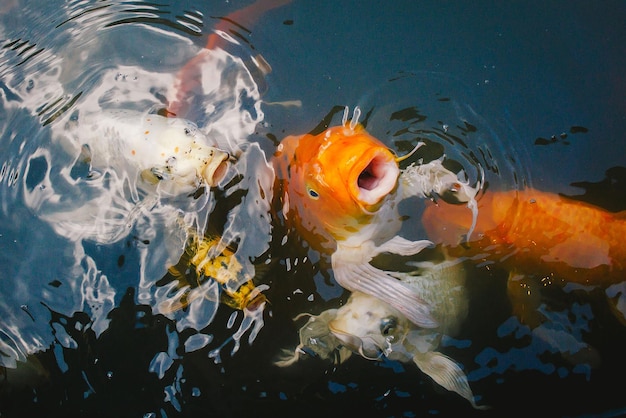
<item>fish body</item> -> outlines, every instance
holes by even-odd
[[[595,206],[566,198],[556,194],[529,189],[518,191],[486,193],[479,201],[479,215],[477,221],[474,247],[506,249],[502,255],[503,261],[520,269],[544,275],[555,275],[566,281],[587,285],[597,285],[606,286],[626,280],[626,247],[622,244],[626,231],[626,213],[612,213]],[[458,244],[461,233],[471,222],[470,218],[453,206],[442,203],[438,205],[429,205],[423,214],[423,223],[429,237],[433,240],[454,246]]]
[[[623,244],[623,238],[626,234],[626,212],[612,213],[598,207],[551,193],[530,189],[517,191],[485,193],[478,202],[479,212],[473,241],[458,246],[463,232],[472,220],[454,206],[443,203],[429,205],[423,213],[423,224],[430,239],[448,246],[449,253],[461,257],[476,257],[481,260],[487,259],[500,265],[509,271],[507,287],[513,313],[523,322],[531,326],[538,326],[544,319],[539,310],[542,288],[549,285],[570,286],[584,290],[599,288],[604,290],[615,317],[626,325],[626,248]]]
[[[411,196],[426,197],[433,193],[441,194],[450,193],[474,195],[474,191],[443,166],[439,160],[419,166],[413,165],[404,170],[399,170],[398,159],[383,142],[372,136],[353,119],[358,119],[358,107],[350,124],[345,113],[343,125],[330,128],[320,134],[286,137],[279,145],[273,160],[278,192],[287,224],[294,227],[313,248],[331,255],[331,262],[335,278],[340,285],[350,291],[360,291],[381,299],[398,309],[416,325],[431,328],[437,326],[437,322],[431,314],[429,306],[402,279],[404,274],[376,268],[369,263],[376,255],[387,252],[407,256],[416,254],[432,244],[426,240],[411,241],[396,234],[402,225],[397,206],[400,201]]]
[[[199,237],[190,230],[190,236],[185,251],[177,264],[169,267],[168,271],[178,282],[180,287],[187,287],[187,291],[174,300],[168,300],[162,304],[161,311],[169,313],[186,307],[200,297],[207,297],[203,287],[204,282],[213,281],[220,285],[220,302],[238,310],[255,310],[259,308],[263,310],[267,297],[261,292],[266,289],[267,285],[255,286],[252,278],[246,278],[242,284],[242,266],[235,256],[235,252],[230,247],[224,247],[219,237]],[[194,270],[191,280],[187,277],[190,269]]]
[[[311,316],[306,324],[300,329],[300,343],[291,357],[286,357],[276,364],[283,367],[292,364],[299,359],[302,353],[311,353],[323,359],[338,357],[340,362],[348,358],[353,352],[367,359],[378,360],[383,357],[402,362],[413,362],[439,385],[464,397],[476,408],[483,408],[476,405],[466,376],[459,365],[452,359],[437,351],[442,335],[455,335],[467,314],[467,297],[464,284],[466,276],[459,260],[446,260],[442,262],[418,262],[413,264],[416,268],[409,276],[407,284],[433,306],[432,312],[439,324],[438,328],[426,329],[416,326],[400,310],[374,296],[361,292],[353,292],[346,303],[337,309],[329,309],[316,316]]]
[[[156,191],[165,196],[178,196],[192,194],[203,186],[210,188],[217,185],[227,172],[229,155],[225,152],[213,146],[206,136],[190,121],[177,118],[168,118],[158,115],[125,110],[111,110],[92,115],[69,124],[69,129],[65,133],[74,147],[82,147],[81,157],[96,170],[112,169],[116,171],[126,171],[132,180],[136,178],[138,188],[150,191]]]

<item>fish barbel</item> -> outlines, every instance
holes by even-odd
[[[477,191],[443,166],[440,159],[400,170],[398,163],[403,157],[397,158],[384,143],[369,134],[357,121],[360,111],[357,107],[352,121],[347,123],[347,108],[341,126],[332,127],[317,135],[288,136],[280,143],[273,159],[276,173],[276,189],[288,224],[294,226],[305,240],[315,249],[331,254],[333,272],[338,283],[347,290],[363,292],[379,298],[398,309],[415,324],[425,327],[436,327],[437,323],[431,314],[428,305],[412,289],[402,282],[403,274],[376,268],[369,263],[376,255],[386,252],[402,255],[414,255],[432,244],[429,240],[410,241],[396,234],[401,229],[401,220],[397,208],[399,201],[412,196],[425,197],[437,194],[451,200],[471,204]]]

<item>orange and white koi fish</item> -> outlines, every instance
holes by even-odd
[[[384,357],[403,362],[413,362],[439,385],[464,397],[476,408],[485,408],[476,405],[467,377],[460,366],[452,359],[437,350],[443,335],[454,335],[467,315],[468,303],[465,285],[465,276],[461,262],[457,259],[438,262],[411,262],[417,269],[405,282],[432,306],[432,313],[440,325],[432,330],[418,327],[410,321],[397,309],[374,296],[359,292],[353,292],[346,303],[338,309],[329,309],[319,315],[311,316],[299,332],[300,342],[293,353],[287,352],[276,364],[281,367],[289,366],[301,358],[303,353],[310,353],[322,359],[336,358],[339,364],[350,357],[351,353],[356,353],[367,359],[378,360]]]
[[[402,159],[395,156],[384,143],[368,134],[358,121],[360,111],[357,107],[352,122],[347,123],[347,109],[341,126],[330,128],[318,135],[289,136],[281,142],[274,156],[278,194],[288,223],[292,223],[313,248],[330,254],[334,277],[340,285],[350,291],[360,291],[378,298],[402,312],[408,319],[417,325],[430,328],[438,326],[427,305],[411,287],[402,282],[403,273],[384,271],[371,265],[370,261],[378,254],[386,252],[402,255],[413,255],[432,244],[428,240],[410,241],[396,234],[400,229],[402,223],[396,207],[400,201],[412,196],[425,197],[435,193],[462,202],[472,202],[476,191],[443,166],[441,160],[419,165],[412,165],[401,171],[397,163]]]
[[[225,41],[225,37],[231,37],[228,33],[229,27],[236,26],[248,31],[254,23],[266,12],[290,3],[292,0],[258,0],[250,5],[221,18],[208,38],[205,47],[195,56],[179,71],[174,91],[175,95],[167,109],[170,114],[181,116],[185,115],[190,105],[191,93],[202,85],[202,65],[206,61],[211,50],[222,47]],[[258,66],[268,72],[270,71],[269,66],[261,56],[256,56]]]

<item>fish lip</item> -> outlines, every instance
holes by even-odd
[[[386,150],[376,150],[361,160],[367,163],[356,165],[352,173],[352,192],[355,198],[363,205],[373,205],[378,203],[386,196],[393,191],[397,184],[397,180],[400,173],[399,168],[391,151]]]
[[[223,151],[216,149],[203,170],[203,177],[209,187],[214,187],[225,177],[230,165],[229,160],[229,154]]]

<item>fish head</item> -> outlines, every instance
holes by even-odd
[[[150,184],[156,185],[161,192],[171,195],[191,194],[203,186],[214,187],[222,180],[228,171],[229,163],[229,154],[211,145],[206,136],[192,123],[183,119],[167,118],[157,115],[147,115],[143,121],[142,132],[142,141],[132,151],[133,157],[141,161],[140,166],[145,167],[141,172],[142,179]]]
[[[286,212],[305,235],[315,235],[323,241],[340,241],[359,231],[361,227],[368,223],[384,202],[384,198],[395,190],[400,172],[396,158],[386,145],[366,132],[362,125],[342,126],[332,127],[317,135],[308,134],[300,137],[287,137],[281,143],[275,156],[283,168],[277,171],[283,184],[284,200],[288,207]]]
[[[335,318],[329,322],[328,326],[333,335],[352,351],[357,352],[365,358],[373,359],[378,358],[382,355],[388,356],[395,346],[402,344],[411,326],[407,318],[390,305],[373,296],[360,292],[353,292],[346,304],[337,310]]]

